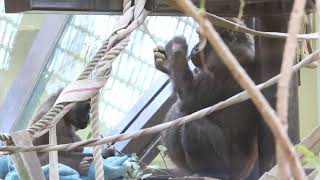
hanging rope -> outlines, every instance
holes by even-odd
[[[56,120],[54,121],[59,121],[59,119],[55,119],[57,115],[62,113],[61,119],[75,104],[76,103],[69,103],[72,105],[67,109],[65,109],[67,104],[63,103],[65,104],[55,104],[49,112],[42,118],[36,123],[27,129],[30,134],[36,137],[36,133],[42,130],[50,125],[53,120],[54,119]],[[85,68],[82,73],[81,73],[77,79],[77,81],[81,80],[88,79],[92,72],[96,67],[98,63],[106,53],[108,44],[108,40],[103,43],[103,44],[92,59],[89,64],[87,64]],[[2,139],[1,135],[3,134],[0,134],[0,140],[2,141],[6,141],[10,140],[10,136],[4,136]]]
[[[140,25],[142,24],[147,16],[147,12],[144,8],[146,1],[144,0],[135,1],[135,5],[132,7],[129,6],[132,4],[130,0],[125,0],[123,3],[124,10],[123,11],[123,15],[118,24],[115,28],[114,32],[109,39],[109,43],[107,47],[107,50],[115,45],[112,49],[105,54],[99,62],[96,67],[95,78],[104,77],[109,78],[111,73],[112,63],[116,58],[124,49],[128,45],[130,33]],[[100,92],[91,99],[91,126],[92,134],[93,138],[99,138],[101,137],[99,121],[99,110],[98,106],[100,97]],[[101,153],[101,146],[93,146],[93,153],[95,169],[95,179],[100,180],[104,180],[103,159]]]

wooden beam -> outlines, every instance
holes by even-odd
[[[77,14],[87,13],[100,14],[107,14],[112,15],[116,14],[118,15],[122,14],[122,1],[116,0],[78,0],[70,1],[66,0],[62,1],[49,0],[45,1],[41,0],[26,0],[31,6],[29,7],[25,5],[21,6],[20,0],[6,0],[11,2],[6,5],[7,12],[37,11],[47,12],[50,11],[61,11],[65,13],[73,12]],[[291,10],[293,0],[245,0],[246,4],[244,10],[244,16],[273,16],[277,14],[280,15],[289,14]],[[206,5],[207,11],[222,16],[232,16],[236,17],[238,15],[240,2],[237,0],[207,0]],[[181,12],[167,5],[167,0],[148,0],[146,6],[147,9],[151,11],[151,15],[181,15]],[[314,9],[314,0],[309,0],[306,7],[307,12],[312,12]],[[197,5],[199,4],[199,0],[192,0]]]
[[[36,152],[20,152],[22,153],[18,153],[11,155],[12,158],[16,169],[19,174],[20,179],[29,180],[45,180],[45,177],[41,168],[41,165],[37,155]],[[14,143],[14,145],[19,146],[33,146],[31,138],[29,133],[25,130],[21,131],[18,131],[11,134],[12,139]]]
[[[49,171],[50,175],[49,174],[50,179],[55,180],[59,180],[58,163],[58,152],[56,151],[50,151],[49,154],[49,163],[50,167]],[[49,144],[53,145],[57,145],[57,137],[56,128],[56,124],[53,124],[49,130]]]
[[[31,4],[29,0],[11,1],[13,0],[4,0],[5,6],[5,11],[8,12],[13,12],[11,13],[17,12],[29,10],[31,8]]]

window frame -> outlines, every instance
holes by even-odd
[[[6,11],[7,13],[26,12],[36,12],[40,11],[46,13],[53,11],[60,11],[66,13],[74,12],[78,14],[84,14],[93,13],[95,14],[122,15],[122,1],[118,0],[93,0],[87,1],[83,0],[79,0],[72,2],[36,2],[39,0],[5,0]],[[244,12],[244,16],[274,16],[275,14],[280,15],[289,15],[291,11],[293,1],[289,0],[285,1],[279,0],[247,0]],[[236,0],[208,0],[206,5],[207,11],[220,16],[230,16],[237,17],[240,3]],[[166,4],[165,0],[147,0],[146,9],[150,10],[152,15],[179,15],[182,13]],[[307,0],[306,10],[308,13],[315,12],[313,0]],[[199,0],[192,1],[197,5],[199,4]]]

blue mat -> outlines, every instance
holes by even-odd
[[[104,169],[105,179],[107,180],[112,179],[125,178],[127,170],[128,170],[128,166],[126,166],[124,162],[125,162],[130,159],[129,158],[128,156],[114,156],[108,158],[104,160]],[[94,166],[93,162],[91,162],[88,174],[88,176],[84,177],[80,177],[79,173],[75,170],[67,166],[62,164],[58,164],[58,169],[60,180],[95,180]],[[0,178],[6,180],[20,180],[18,175],[11,161],[9,156],[0,156]],[[49,180],[49,165],[47,165],[42,167],[45,177]]]

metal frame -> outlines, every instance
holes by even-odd
[[[116,128],[112,132],[112,134],[117,134],[127,132],[132,132],[148,127],[156,125],[162,123],[166,113],[173,103],[174,103],[175,97],[172,96],[172,86],[167,77],[163,76],[157,83],[153,88],[149,89],[144,95],[136,104],[132,109]],[[147,136],[142,137],[137,140],[133,140],[135,139],[115,143],[116,149],[125,153],[130,153],[135,152],[139,156],[144,157],[144,159],[148,159],[147,163],[151,162],[153,158],[157,155],[157,151],[154,151],[155,146],[152,145],[159,142],[159,134],[152,134]],[[153,150],[148,150],[151,148]]]
[[[68,15],[48,15],[45,20],[40,29],[34,40],[30,49],[15,79],[11,86],[9,91],[0,108],[0,113],[5,115],[1,117],[0,126],[0,132],[4,132],[8,133],[11,129],[18,118],[39,77],[43,69],[47,63],[50,55],[65,26],[67,19]]]
[[[122,14],[122,1],[118,0],[77,0],[61,2],[47,0],[47,2],[43,0],[5,0],[6,8],[6,12],[12,13],[16,12],[31,11],[41,11],[45,12],[52,11],[61,11],[65,13],[75,12],[88,14],[88,12],[94,13],[111,14]],[[282,14],[289,14],[291,10],[293,0],[246,0],[246,4],[244,10],[244,16],[272,16]],[[237,16],[239,12],[238,13],[240,4],[238,0],[208,0],[206,5],[207,11],[222,16]],[[179,11],[167,5],[166,0],[147,0],[146,8],[152,12],[151,15],[178,15],[181,13]],[[314,0],[308,0],[306,11],[311,12],[314,7]],[[193,0],[194,4],[199,4],[199,0]]]

